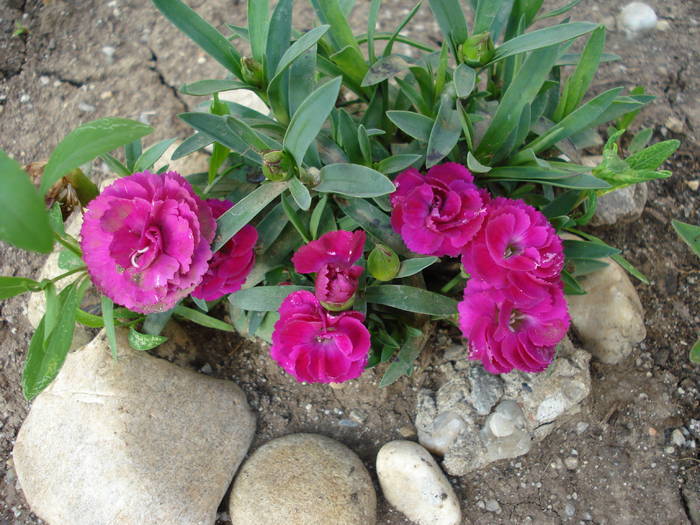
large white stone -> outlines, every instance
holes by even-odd
[[[383,493],[389,503],[418,525],[458,525],[461,521],[461,510],[453,489],[446,477],[434,459],[427,450],[415,442],[399,440],[387,443],[380,450],[377,457],[377,473]]]
[[[314,434],[291,434],[271,441],[256,450],[242,467],[234,483],[229,502],[229,513],[235,525],[374,525],[376,521],[376,494],[369,474],[357,455],[344,445],[328,437]]]
[[[198,525],[215,523],[217,508],[249,446],[255,430],[255,419],[241,390],[232,382],[209,378],[141,352],[129,350],[124,331],[119,332],[119,360],[112,358],[103,332],[87,346],[70,354],[55,381],[37,397],[18,435],[13,454],[17,475],[28,502],[36,514],[51,525]]]
[[[618,23],[621,29],[624,30],[628,38],[631,39],[643,33],[656,29],[657,23],[657,15],[651,6],[642,2],[631,2],[622,8],[618,17]]]
[[[594,357],[605,363],[612,364],[618,363],[631,353],[634,346],[647,336],[643,318],[643,309],[637,293],[625,271],[615,262],[610,259],[606,259],[608,266],[584,277],[579,281],[588,294],[567,296],[572,323],[584,344],[585,348],[591,352]]]

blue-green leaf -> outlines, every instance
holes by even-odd
[[[314,290],[310,287],[296,286],[259,286],[242,290],[229,295],[229,302],[235,307],[250,311],[277,311],[286,297],[292,293],[301,290]]]
[[[337,163],[324,166],[320,172],[320,183],[312,189],[324,193],[334,193],[354,197],[370,198],[388,194],[395,191],[395,186],[384,174],[363,165]]]

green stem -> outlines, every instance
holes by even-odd
[[[61,235],[55,232],[54,233],[54,237],[56,241],[67,249],[77,255],[77,256],[82,258],[82,252],[79,247],[72,242],[65,238]]]
[[[76,273],[81,272],[86,270],[86,266],[80,266],[64,273],[48,281],[50,283],[54,283],[67,277]]]
[[[440,293],[445,294],[447,293],[458,284],[462,281],[464,281],[464,279],[461,274],[458,273],[458,274],[453,277],[450,281],[441,288]]]

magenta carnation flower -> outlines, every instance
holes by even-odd
[[[159,175],[148,172],[134,174],[117,180],[92,201],[85,213],[81,233],[81,245],[85,262],[93,282],[100,292],[129,309],[143,313],[161,312],[172,308],[176,302],[190,293],[201,280],[207,269],[207,262],[212,254],[210,247],[217,226],[208,205],[194,193],[189,183],[175,171]]]
[[[454,163],[446,163],[432,167],[424,177],[418,170],[411,168],[400,173],[394,181],[397,189],[391,196],[392,211],[391,222],[394,230],[400,234],[409,249],[420,254],[439,256],[457,256],[480,229],[485,215],[485,206],[489,198],[487,192],[476,187],[473,183],[473,177],[464,166]]]
[[[537,294],[541,287],[537,281],[542,280],[558,280],[564,264],[564,257],[562,243],[555,230],[543,214],[522,201],[499,197],[490,202],[487,208],[487,218],[482,228],[473,241],[465,247],[462,260],[465,269],[473,278],[487,282],[492,287],[501,288],[507,286],[514,286],[528,295]]]
[[[539,372],[545,370],[554,357],[556,344],[566,335],[570,320],[561,283],[540,283],[543,292],[536,298],[515,297],[506,289],[498,289],[486,287],[478,281],[471,279],[466,287],[463,301],[458,304],[460,328],[469,342],[469,359],[481,360],[486,370],[493,373],[508,373],[514,368],[528,372]]]
[[[257,230],[251,225],[246,225],[227,242],[220,250],[215,253],[209,262],[209,267],[198,287],[192,292],[192,296],[201,299],[210,301],[239,290],[255,264],[255,254],[254,249],[258,236]],[[211,210],[215,220],[234,205],[227,200],[208,199],[206,202]]]
[[[327,383],[342,382],[359,377],[365,368],[370,347],[370,335],[363,323],[364,315],[356,311],[346,311],[335,315],[327,312],[312,293],[304,290],[291,293],[283,302],[279,310],[280,318],[275,325],[272,336],[271,357],[286,371],[299,381]]]
[[[363,271],[363,267],[354,264],[362,255],[366,238],[365,232],[361,230],[353,232],[341,230],[326,233],[317,240],[311,242],[299,249],[292,258],[295,270],[300,273],[316,273],[315,288],[316,297],[329,309],[345,309],[353,299],[358,286],[358,280]]]

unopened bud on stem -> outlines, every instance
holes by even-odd
[[[493,41],[489,32],[484,32],[468,38],[459,48],[458,53],[461,60],[468,65],[474,67],[483,66],[493,58],[495,50]]]

